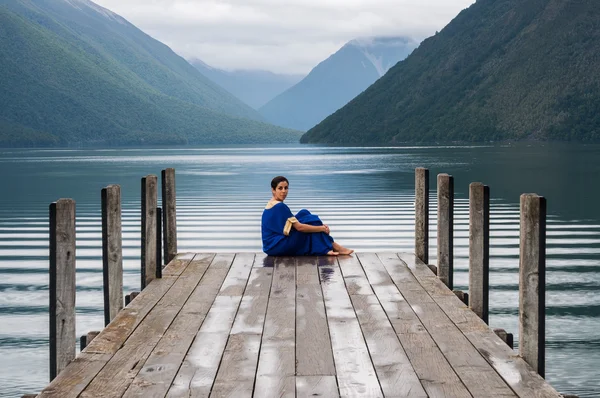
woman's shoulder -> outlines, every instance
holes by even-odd
[[[265,207],[265,210],[268,210],[274,208],[275,206],[282,205],[286,207],[288,206],[283,203],[284,202],[278,201],[270,200]]]

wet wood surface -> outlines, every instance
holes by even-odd
[[[321,257],[270,257],[257,253],[179,254],[164,270],[163,278],[152,281],[41,393],[41,397],[381,397],[554,397],[561,396],[507,346],[432,273],[428,267],[412,254],[380,253],[361,253],[337,258]]]

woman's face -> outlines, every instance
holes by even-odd
[[[287,181],[283,181],[279,183],[275,189],[272,189],[273,195],[274,198],[279,201],[283,202],[287,196],[288,192],[289,185]]]

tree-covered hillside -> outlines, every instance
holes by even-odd
[[[167,47],[151,38],[117,15],[86,0],[0,0],[0,146],[95,145],[110,145],[261,142],[283,142],[296,140],[299,135],[259,121],[260,115],[209,80]]]
[[[357,98],[305,134],[300,142],[315,142],[365,144],[379,144],[415,142],[485,141],[525,139],[552,140],[600,141],[600,21],[600,8],[596,0],[480,0],[463,11],[439,33],[427,39],[405,60],[398,64]]]

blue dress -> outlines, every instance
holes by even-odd
[[[291,225],[297,222],[313,225],[324,225],[318,216],[311,214],[307,209],[302,209],[294,216],[288,206],[282,202],[278,202],[272,206],[268,205],[263,212],[261,226],[262,232],[263,250],[267,255],[276,256],[325,255],[333,249],[333,238],[324,232],[312,233],[304,233],[296,230]]]

